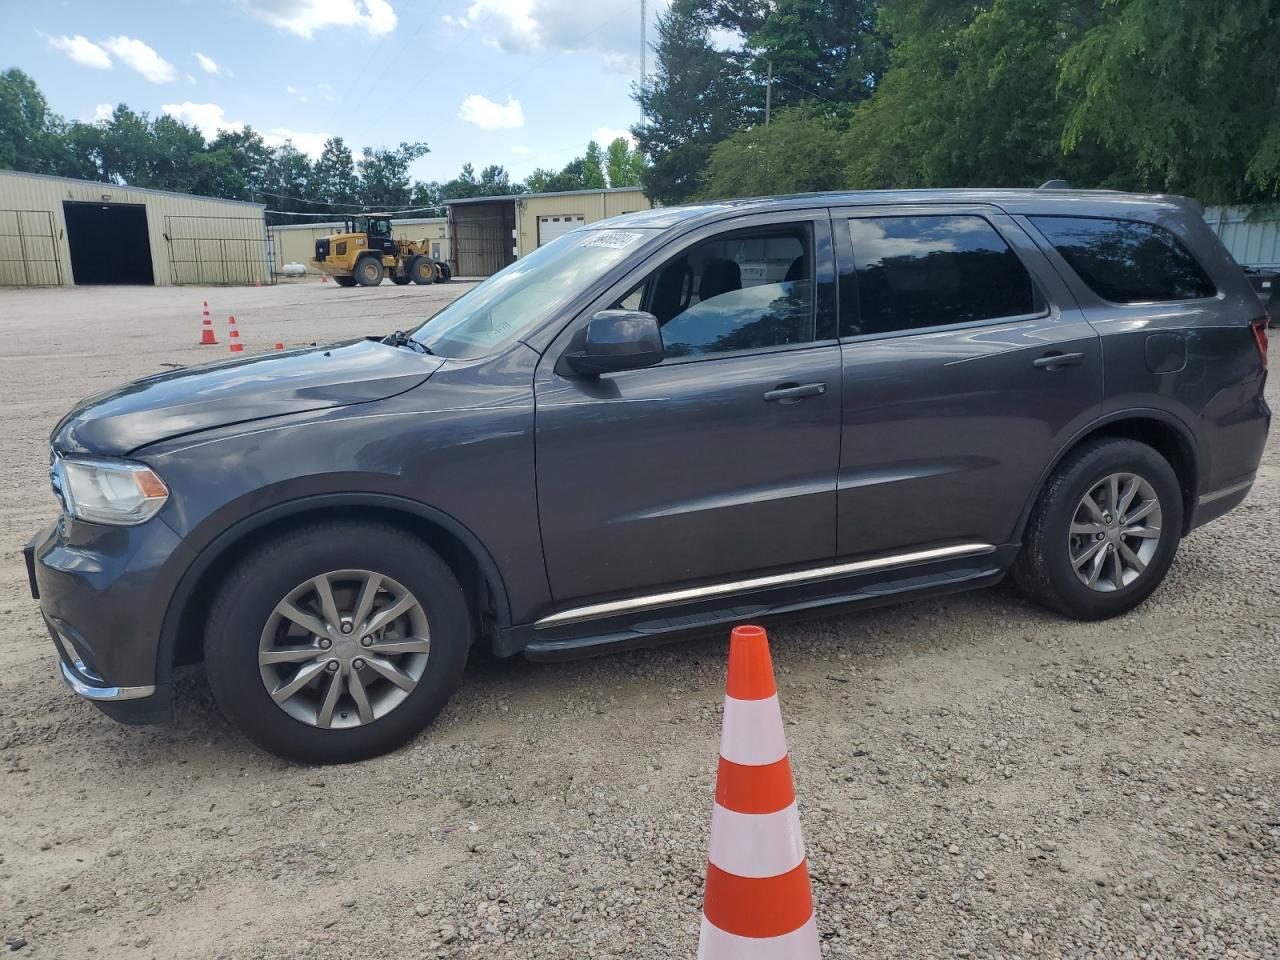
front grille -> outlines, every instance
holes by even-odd
[[[315,241],[315,260],[322,261],[327,259],[329,255],[330,242],[328,238],[320,238]]]

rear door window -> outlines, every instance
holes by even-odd
[[[1111,302],[1124,304],[1179,301],[1214,297],[1217,292],[1212,281],[1183,244],[1170,230],[1149,223],[1116,219],[1049,216],[1028,218],[1095,294]]]
[[[859,315],[847,319],[843,335],[877,334],[1041,314],[1046,304],[1025,266],[988,220],[979,215],[928,215],[854,218],[849,223],[857,280]]]

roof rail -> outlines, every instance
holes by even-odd
[[[1070,189],[1070,185],[1067,180],[1059,179],[1054,179],[1044,183],[1037,189],[1042,190],[1061,190]]]

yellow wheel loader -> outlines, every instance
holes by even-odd
[[[397,239],[393,236],[391,216],[383,214],[363,214],[345,219],[343,232],[316,240],[312,263],[317,269],[329,274],[339,286],[378,286],[388,275],[398,286],[410,283],[425,284],[447,281],[452,277],[447,263],[429,256],[427,240],[411,241]]]

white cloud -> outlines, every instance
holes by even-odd
[[[270,146],[274,147],[282,145],[286,141],[291,141],[296,148],[313,159],[318,158],[322,152],[325,143],[332,135],[326,132],[311,132],[297,131],[286,128],[274,128],[263,133],[263,139]]]
[[[252,16],[280,29],[309,40],[316,30],[337,26],[361,28],[373,37],[393,32],[397,23],[397,15],[388,0],[240,0],[242,7]]]
[[[506,105],[502,105],[494,102],[479,94],[471,94],[463,100],[458,115],[463,121],[488,130],[518,128],[524,126],[524,116],[520,101],[512,99],[508,94]]]
[[[210,57],[200,52],[194,52],[194,55],[201,69],[206,73],[213,76],[227,75],[229,72]]]
[[[110,69],[112,65],[110,57],[102,47],[81,35],[73,36],[50,36],[45,38],[51,47],[66,54],[72,61],[83,66],[99,69]]]
[[[444,23],[457,29],[478,31],[486,44],[515,54],[542,51],[571,52],[594,51],[603,55],[603,66],[607,71],[632,73],[638,70],[638,49],[637,24],[634,17],[617,15],[603,20],[589,18],[579,0],[472,0],[459,15],[441,17]],[[662,4],[653,3],[650,10],[655,12]]]
[[[112,118],[114,111],[114,106],[109,103],[100,103],[95,106],[93,117],[91,122],[97,123],[107,121]]]
[[[177,78],[178,72],[172,64],[165,60],[153,49],[142,41],[124,36],[116,36],[103,41],[101,46],[117,59],[153,83],[163,83],[170,82]]]
[[[511,148],[511,152],[517,154],[522,155],[530,153],[531,148],[526,145],[518,145]]]
[[[243,132],[245,125],[242,120],[230,121],[226,119],[224,110],[220,105],[213,103],[198,104],[187,101],[180,104],[166,104],[162,106],[163,112],[183,122],[198,128],[206,140],[211,140],[221,131],[236,133]]]
[[[627,141],[629,147],[634,148],[635,144],[635,139],[630,131],[623,129],[617,130],[607,127],[596,128],[590,138],[594,140],[603,148],[607,148],[607,146],[617,138],[621,137]]]

